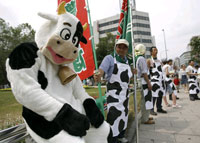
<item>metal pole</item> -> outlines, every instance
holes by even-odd
[[[134,75],[134,105],[135,117],[136,135],[136,143],[139,143],[139,139],[138,126],[137,109],[137,96],[136,92],[137,94],[136,89],[137,91],[136,86],[136,75]],[[129,1],[130,18],[131,20],[131,30],[132,44],[132,52],[133,62],[133,66],[134,70],[136,68],[135,61],[135,55],[134,53],[135,51],[133,43],[134,42],[133,33],[133,27],[132,22],[133,24],[132,19],[132,8],[131,10],[132,6],[132,3]]]
[[[98,70],[97,58],[96,57],[95,45],[94,40],[93,29],[91,19],[89,5],[88,0],[86,0],[86,6],[89,19],[90,31],[91,38],[92,44],[93,53],[94,57],[95,65],[95,69]],[[100,109],[102,113],[104,115],[104,119],[105,117],[104,109],[103,100],[101,88],[101,84],[99,81],[98,86],[99,95],[100,103]]]
[[[165,48],[166,60],[168,59],[167,52],[166,41],[164,28],[163,30],[162,28],[164,39]]]

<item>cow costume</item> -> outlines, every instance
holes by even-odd
[[[153,58],[149,59],[150,65],[150,72],[151,80],[152,90],[153,102],[153,106],[155,105],[155,101],[156,103],[158,113],[159,112],[165,112],[162,108],[162,97],[165,96],[165,87],[163,74],[162,70],[162,66],[161,61],[156,58],[151,57]],[[153,107],[152,111],[154,112],[154,107]],[[157,100],[157,103],[156,101]]]
[[[172,80],[172,76],[171,78],[169,74],[168,76],[166,73],[167,68],[169,73],[173,73],[174,72],[172,68],[169,64],[165,64],[163,67],[163,73],[166,86],[170,86],[171,90],[172,88],[172,93],[168,93],[170,94],[174,93],[175,96],[177,96],[177,91],[175,86]]]
[[[188,75],[189,79],[188,77],[189,87],[189,92],[190,98],[191,100],[198,99],[199,99],[198,96],[197,96],[200,91],[199,84],[198,86],[197,76],[193,75]],[[190,65],[186,68],[186,72],[188,73],[192,73],[193,74],[197,73],[197,70],[193,67]]]
[[[13,93],[19,103],[23,104],[23,113],[22,113],[28,132],[35,141],[39,143],[106,143],[110,142],[110,126],[104,120],[103,116],[97,107],[94,99],[87,94],[82,85],[80,78],[73,72],[73,65],[72,63],[76,58],[78,54],[78,50],[79,42],[87,43],[87,41],[83,35],[83,28],[80,22],[76,17],[69,13],[66,13],[64,6],[66,2],[62,2],[59,6],[57,16],[39,13],[39,15],[47,20],[36,33],[36,43],[23,43],[15,48],[6,61],[6,67],[8,79],[10,81]]]
[[[150,83],[150,77],[149,70],[147,66],[146,59],[144,57],[146,51],[146,47],[142,44],[138,44],[137,46],[136,44],[135,50],[136,60],[135,58],[136,63],[137,73],[139,75],[137,75],[140,80],[142,89],[141,92],[141,112],[142,116],[141,118],[141,122],[147,124],[152,124],[156,123],[154,121],[150,121],[149,117],[150,113],[150,109],[154,108],[153,107],[152,98],[152,93],[150,89],[149,91],[148,84],[152,85]]]

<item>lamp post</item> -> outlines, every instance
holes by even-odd
[[[165,48],[166,60],[168,59],[167,52],[166,41],[164,28],[163,30],[162,28],[164,39]]]

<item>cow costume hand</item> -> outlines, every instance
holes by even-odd
[[[98,108],[94,100],[92,99],[86,99],[83,104],[86,114],[90,121],[91,125],[92,125],[96,128],[97,128],[104,122],[104,118],[102,114]]]
[[[63,106],[57,115],[55,119],[54,119],[57,124],[63,129],[70,134],[75,136],[79,136],[81,137],[86,135],[86,130],[90,129],[89,128],[89,121],[87,117],[85,115],[81,114],[75,110],[68,104],[64,104]]]

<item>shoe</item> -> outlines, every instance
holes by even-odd
[[[172,105],[168,103],[166,106],[167,107],[171,107]]]
[[[179,100],[179,97],[176,97],[177,100]]]
[[[153,120],[149,120],[145,122],[143,123],[145,124],[155,124],[155,121]]]
[[[152,110],[151,109],[150,114],[156,116],[158,114]]]
[[[196,95],[194,95],[194,99],[196,100],[200,100],[200,98]]]
[[[191,101],[195,101],[195,99],[194,95],[189,95],[189,98]]]
[[[153,117],[149,117],[149,120],[153,120]]]
[[[128,143],[129,142],[128,139],[127,140],[124,136],[123,138],[118,138],[118,141],[121,143]]]
[[[177,104],[176,105],[172,105],[173,108],[181,108],[182,106]]]
[[[168,112],[162,109],[157,109],[157,112],[160,113],[166,113]]]

